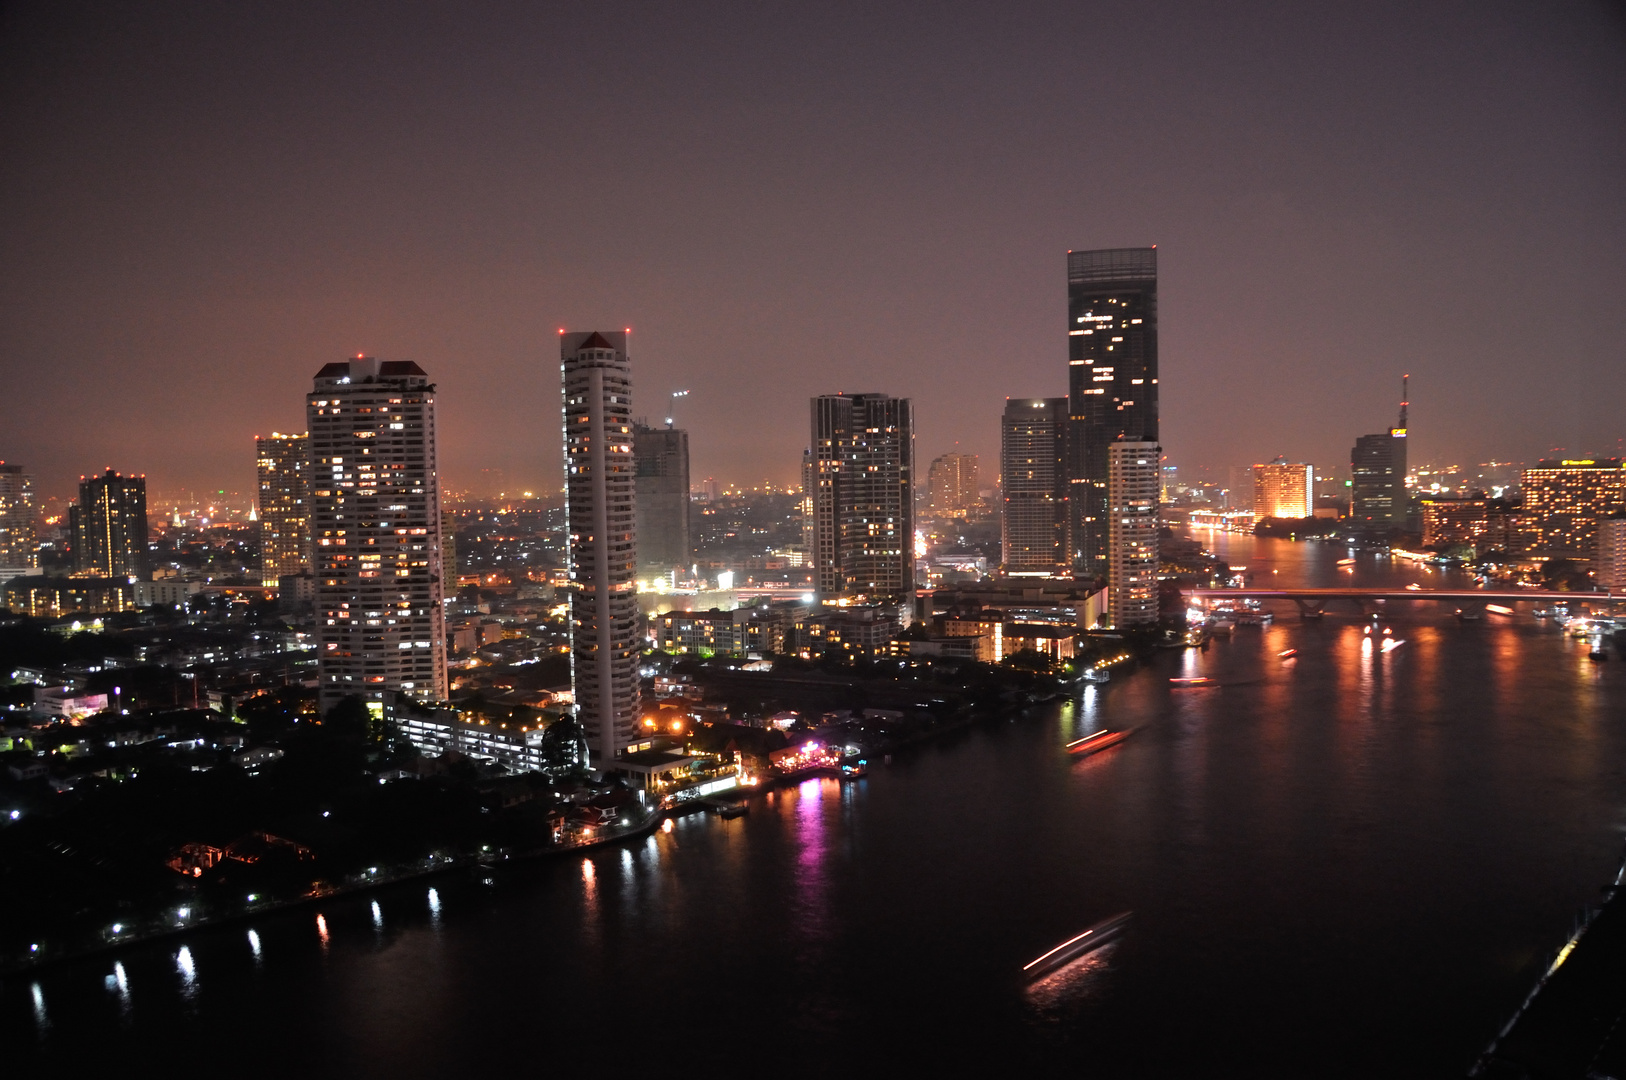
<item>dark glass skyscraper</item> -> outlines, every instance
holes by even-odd
[[[1351,452],[1351,522],[1358,529],[1374,534],[1405,527],[1407,518],[1407,493],[1405,485],[1407,470],[1408,405],[1406,385],[1409,377],[1403,383],[1399,424],[1385,433],[1359,436]]]
[[[690,566],[690,486],[688,432],[671,427],[655,428],[635,422],[633,426],[633,443],[636,472],[635,489],[637,550],[639,573],[665,574],[675,568]]]
[[[1155,443],[1159,440],[1156,251],[1155,247],[1068,252],[1069,413],[1068,468],[1073,573],[1082,576],[1106,576],[1109,563],[1108,496],[1108,447],[1118,441]]]

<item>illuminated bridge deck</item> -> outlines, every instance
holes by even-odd
[[[1251,588],[1198,588],[1182,590],[1188,598],[1282,600],[1296,601],[1341,599],[1373,601],[1380,600],[1421,600],[1481,603],[1516,603],[1525,602],[1570,603],[1581,601],[1626,601],[1626,595],[1599,593],[1557,592],[1534,590],[1454,590],[1334,587],[1329,588],[1277,589]]]

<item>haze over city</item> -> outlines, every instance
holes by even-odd
[[[678,422],[693,430],[693,475],[739,484],[796,482],[809,395],[842,389],[912,396],[922,460],[956,447],[995,461],[1002,399],[1059,392],[1062,254],[1070,248],[1159,245],[1165,453],[1187,470],[1268,460],[1347,461],[1350,434],[1393,422],[1400,374],[1412,374],[1413,462],[1531,461],[1549,452],[1618,452],[1626,267],[1626,37],[1618,4],[1388,4],[1334,12],[1295,4],[1118,6],[698,5],[279,7],[8,5],[0,18],[0,262],[0,425],[7,459],[28,461],[41,495],[66,497],[76,476],[108,466],[148,474],[158,488],[252,488],[251,436],[301,428],[302,394],[320,365],[358,353],[421,363],[441,387],[443,470],[454,489],[499,468],[508,487],[558,490],[554,338],[559,327],[632,326],[635,413],[659,418],[670,390],[689,388]]]
[[[69,1076],[206,1068],[236,1076],[716,1075],[1609,1079],[1626,1067],[1626,7],[1618,0],[1031,4],[102,3],[20,2],[0,6],[0,1042],[10,1071]]]

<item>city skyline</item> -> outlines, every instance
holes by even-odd
[[[812,394],[884,383],[915,398],[923,461],[952,446],[994,460],[1002,399],[1055,393],[1059,251],[1156,242],[1162,255],[1165,453],[1183,465],[1243,465],[1277,452],[1303,461],[1341,460],[1350,434],[1388,415],[1393,378],[1416,375],[1417,459],[1462,463],[1615,452],[1626,303],[1610,284],[1626,272],[1618,177],[1626,173],[1623,40],[1616,16],[1579,3],[1548,13],[1391,10],[1385,18],[1245,8],[1224,14],[1173,3],[1107,25],[1065,8],[1001,15],[997,35],[966,9],[944,11],[927,33],[908,12],[866,12],[859,32],[834,13],[753,14],[721,37],[674,17],[627,21],[608,11],[439,21],[417,11],[335,28],[308,14],[239,13],[185,22],[158,11],[128,14],[125,34],[100,36],[48,6],[8,8],[0,90],[0,135],[14,151],[0,170],[0,255],[31,272],[0,282],[3,458],[31,468],[42,500],[107,465],[179,487],[252,490],[241,434],[297,428],[297,411],[259,388],[301,380],[329,356],[365,353],[434,369],[451,404],[443,418],[449,483],[468,488],[488,466],[533,489],[558,476],[557,449],[530,456],[515,447],[546,395],[515,392],[559,325],[628,325],[655,344],[639,361],[653,400],[685,387],[695,476],[794,485],[799,437],[786,422]],[[569,76],[564,42],[614,38],[633,78]],[[615,130],[626,160],[591,180],[557,167],[566,148]],[[431,45],[439,64],[417,80],[399,79]],[[1528,356],[1563,357],[1541,380],[1526,378]],[[1326,423],[1331,409],[1373,419],[1353,427]],[[718,349],[718,325],[756,346]],[[74,94],[48,92],[70,70]]]

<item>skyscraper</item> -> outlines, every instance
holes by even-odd
[[[664,574],[676,567],[688,567],[690,563],[690,509],[688,432],[674,428],[655,428],[639,423],[633,427],[636,503],[638,564],[640,573]]]
[[[1002,562],[1005,573],[1017,575],[1065,573],[1069,567],[1066,442],[1069,421],[1068,398],[1007,399],[1001,425],[1001,463],[1002,493],[1001,514]]]
[[[276,586],[281,576],[308,572],[311,566],[310,545],[310,442],[307,434],[290,435],[274,432],[270,437],[256,438],[261,567],[261,583]]]
[[[84,577],[129,578],[137,580],[151,580],[148,545],[145,476],[124,476],[109,468],[103,475],[80,479],[78,503],[70,507],[74,575]]]
[[[1407,516],[1407,494],[1405,486],[1407,467],[1407,402],[1404,379],[1399,425],[1386,433],[1359,436],[1351,453],[1351,520],[1356,528],[1375,533],[1404,527]]]
[[[37,560],[32,479],[19,465],[0,462],[0,568],[15,570],[36,567]]]
[[[1158,616],[1159,525],[1160,447],[1151,441],[1119,441],[1108,446],[1109,542],[1108,604],[1113,626],[1119,628],[1156,623]]]
[[[1256,518],[1301,519],[1312,516],[1314,505],[1314,483],[1313,466],[1301,463],[1288,463],[1278,456],[1272,463],[1253,465],[1254,491],[1254,513]]]
[[[443,592],[447,594],[456,593],[458,586],[458,572],[457,537],[456,532],[457,520],[454,511],[443,508],[441,514],[441,544]]]
[[[432,702],[447,699],[440,504],[435,417],[435,388],[418,364],[360,357],[326,365],[316,374],[307,402],[311,473],[310,513],[316,594],[319,700],[324,711],[348,695],[359,695],[371,711],[380,712],[386,691]]]
[[[635,741],[640,700],[638,635],[635,460],[630,398],[631,384],[625,332],[580,332],[561,334],[562,419],[566,482],[572,664],[572,680],[577,711],[594,766],[606,769],[620,751]]]
[[[912,402],[879,394],[817,396],[811,400],[811,447],[804,461],[804,479],[811,508],[811,528],[807,530],[817,593],[821,600],[864,599],[879,602],[899,602],[914,596],[913,454],[914,450]]]
[[[977,505],[980,497],[978,492],[979,468],[977,455],[952,452],[936,457],[930,465],[928,475],[928,505],[932,514],[949,517],[961,517]]]
[[[1626,510],[1626,466],[1617,458],[1589,458],[1581,459],[1546,459],[1522,472],[1523,513],[1536,551],[1542,554],[1592,558],[1595,554],[1600,521]]]
[[[1596,546],[1596,566],[1595,579],[1599,587],[1618,595],[1626,594],[1626,515],[1618,514],[1604,519],[1598,523]]]
[[[1155,443],[1159,438],[1158,407],[1157,280],[1156,248],[1152,247],[1068,252],[1069,410],[1068,466],[1071,545],[1075,575],[1105,576],[1110,556],[1108,516],[1109,446],[1118,441]]]

